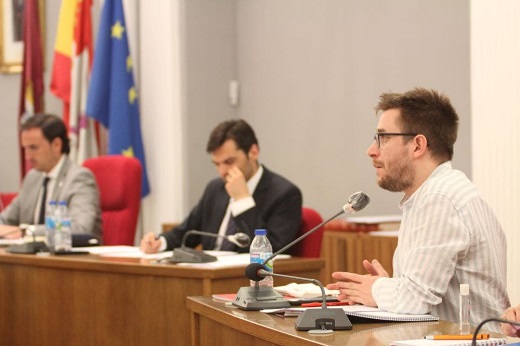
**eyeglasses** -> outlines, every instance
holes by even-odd
[[[381,144],[381,137],[390,136],[415,136],[418,134],[414,133],[398,133],[380,132],[376,132],[374,136],[374,140],[376,143],[378,148],[380,148]]]

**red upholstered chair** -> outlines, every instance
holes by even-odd
[[[12,192],[14,193],[0,193],[0,211],[1,211],[6,208],[17,195],[17,192]]]
[[[321,253],[321,249],[324,227],[317,230],[311,235],[305,238],[300,242],[294,246],[292,253],[295,256],[304,257],[319,258]],[[303,207],[302,210],[302,222],[298,236],[299,237],[312,229],[323,221],[322,217],[318,212],[311,208]]]
[[[93,173],[98,183],[100,194],[100,205],[102,213],[103,229],[103,241],[104,245],[128,245],[133,246],[139,212],[141,195],[141,187],[142,167],[138,159],[117,155],[110,155],[108,156],[102,156],[85,160],[83,166],[89,168]]]

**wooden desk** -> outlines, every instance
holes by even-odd
[[[371,260],[376,258],[388,272],[391,277],[393,273],[392,262],[394,252],[397,245],[397,237],[389,236],[375,236],[365,233],[351,232],[329,231],[325,230],[323,237],[321,256],[325,259],[326,263],[324,277],[324,283],[332,283],[331,274],[336,271],[347,271],[362,274],[367,273],[362,264],[363,259]]]
[[[422,338],[426,335],[439,333],[450,334],[459,334],[458,324],[444,321],[434,322],[399,323],[354,324],[351,331],[335,331],[331,335],[314,336],[305,331],[296,331],[295,326],[295,318],[284,318],[255,311],[245,311],[232,307],[227,307],[223,302],[215,300],[209,297],[188,297],[187,306],[191,310],[192,326],[192,345],[253,345],[257,346],[270,345],[317,345],[388,346],[392,341]],[[496,337],[504,337],[497,334],[491,334]]]
[[[209,295],[213,293],[233,293],[250,282],[244,277],[244,267],[216,269],[200,269],[168,264],[149,264],[138,259],[104,258],[92,255],[82,256],[59,256],[13,255],[0,248],[0,341],[6,345],[152,345],[190,345],[190,323],[189,312],[186,307],[186,295]],[[275,267],[277,272],[292,275],[318,278],[325,262],[321,259],[300,259],[276,260]],[[290,282],[276,277],[276,283],[282,285]]]

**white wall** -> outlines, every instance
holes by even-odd
[[[520,2],[513,0],[505,0],[498,2],[491,0],[477,0],[471,2],[471,87],[472,97],[471,101],[473,122],[472,135],[473,178],[498,215],[508,239],[508,289],[512,304],[520,304],[520,272],[517,268],[520,264],[520,151],[520,8]]]

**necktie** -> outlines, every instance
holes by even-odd
[[[230,215],[229,222],[226,231],[226,236],[235,234],[237,230],[236,229],[236,225],[234,221],[234,219],[232,215]],[[225,238],[222,242],[220,250],[223,251],[231,251],[235,250],[235,244],[234,244],[230,242],[226,239]]]
[[[45,220],[45,213],[47,194],[47,184],[50,178],[46,176],[43,180],[42,185],[42,199],[41,199],[39,215],[38,224],[44,224]]]

